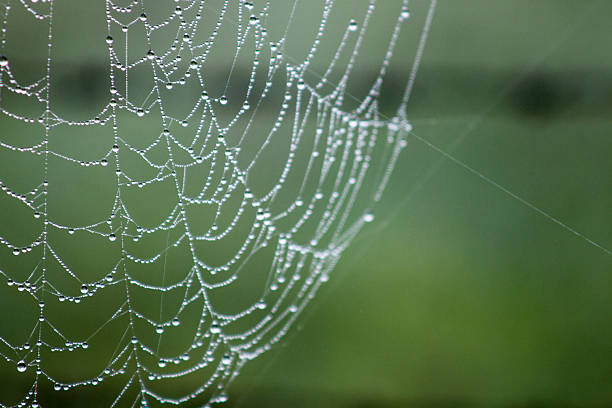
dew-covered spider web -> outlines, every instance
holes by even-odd
[[[365,224],[374,220],[375,209],[410,130],[405,111],[428,24],[414,21],[408,0],[233,0],[127,1],[3,0],[0,4],[0,344],[0,406],[80,406],[151,406],[171,404],[202,406],[227,401],[227,388],[245,364],[271,348],[283,337],[331,274],[343,251]],[[78,83],[86,83],[84,96],[79,96]]]

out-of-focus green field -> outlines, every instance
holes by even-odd
[[[612,407],[612,256],[569,230],[574,230],[612,251],[612,52],[610,48],[612,3],[605,1],[519,0],[440,0],[408,113],[417,138],[411,136],[373,223],[358,237],[298,324],[279,346],[248,365],[229,391],[229,406],[238,408],[261,407],[329,408],[464,407]],[[421,142],[421,137],[473,169],[469,170]],[[423,17],[425,0],[414,0],[416,17]],[[12,131],[0,122],[0,133]],[[90,403],[74,401],[76,407]],[[15,379],[0,379],[8,385]],[[0,306],[12,307],[5,299]]]
[[[301,330],[273,357],[268,356],[248,367],[241,380],[270,406],[283,406],[305,397],[304,406],[346,407],[515,406],[527,407],[608,406],[612,398],[609,375],[612,364],[612,330],[608,323],[612,308],[609,292],[612,284],[611,257],[453,163],[443,162],[433,176],[422,181],[439,156],[413,141],[405,158],[403,178],[398,176],[377,224],[361,236],[344,258],[330,287],[325,288]],[[522,197],[529,197],[543,209],[609,247],[611,195],[609,173],[605,174],[611,145],[608,133],[612,122],[603,120],[556,120],[544,129],[541,123],[518,123],[514,118],[488,118],[455,153]],[[422,136],[446,146],[453,137],[433,133],[465,125],[465,121],[447,118],[434,127],[422,129]],[[573,135],[583,131],[581,142]]]
[[[343,258],[329,287],[325,287],[302,324],[282,348],[248,366],[235,388],[237,393],[248,392],[232,406],[355,407],[612,407],[612,296],[612,257],[419,141],[411,139],[373,226],[359,237]],[[612,32],[605,21],[612,4],[600,1],[440,1],[409,112],[416,133],[508,190],[608,249],[612,246],[612,56],[606,43]]]

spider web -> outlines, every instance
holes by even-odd
[[[411,127],[403,113],[415,75],[413,70],[389,117],[381,113],[380,96],[396,49],[409,19],[408,0],[390,2],[294,1],[237,1],[101,2],[97,20],[87,20],[92,31],[107,26],[96,38],[107,69],[95,79],[105,83],[105,100],[95,113],[75,121],[56,96],[67,83],[56,82],[57,31],[73,17],[64,2],[24,0],[1,3],[0,94],[0,176],[2,220],[0,226],[2,322],[0,329],[0,359],[3,378],[10,378],[0,406],[37,406],[73,398],[84,392],[110,406],[220,403],[227,400],[226,389],[247,362],[273,347],[285,334],[330,275],[341,254],[364,225],[374,220],[374,211]],[[11,57],[24,53],[20,33],[24,26],[39,35],[30,50],[44,56],[39,64]],[[394,19],[387,22],[388,37],[370,28],[376,18],[388,18],[389,7]],[[365,64],[376,67],[368,78],[355,74],[355,67]],[[316,20],[306,18],[307,11],[318,16]],[[377,47],[381,58],[371,57]]]

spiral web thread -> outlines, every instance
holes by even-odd
[[[372,207],[380,198],[410,129],[404,115],[407,92],[395,118],[379,115],[378,100],[402,27],[409,21],[408,0],[399,1],[383,61],[365,96],[351,109],[344,108],[357,101],[347,90],[379,1],[370,0],[361,14],[348,19],[334,53],[321,56],[319,49],[334,9],[351,7],[351,3],[329,0],[318,3],[322,18],[306,57],[295,60],[285,50],[292,23],[299,17],[294,1],[282,33],[274,39],[266,25],[276,5],[272,2],[182,0],[162,6],[141,0],[125,4],[105,1],[106,31],[99,39],[108,50],[108,93],[102,110],[83,121],[69,120],[54,110],[52,86],[55,20],[53,0],[21,0],[1,4],[0,110],[4,121],[16,121],[39,136],[37,141],[26,145],[18,135],[0,133],[0,149],[20,159],[34,157],[41,171],[31,189],[12,186],[8,164],[0,164],[3,201],[27,210],[36,233],[29,242],[10,238],[11,232],[0,224],[0,279],[7,294],[33,300],[25,336],[11,336],[0,330],[0,360],[26,387],[18,400],[0,397],[0,406],[44,406],[48,395],[92,390],[112,382],[111,406],[186,404],[207,405],[227,401],[226,389],[245,364],[269,349],[283,337],[328,277],[339,257],[365,223],[373,221]],[[95,176],[113,185],[114,197],[107,203],[105,216],[86,224],[70,223],[50,209],[52,197],[61,196],[63,185],[51,176],[59,162],[70,167],[70,174],[95,170],[90,189],[96,189]],[[42,78],[23,84],[6,47],[11,40],[10,17],[17,10],[27,13],[33,23],[47,27],[47,59]],[[83,132],[104,128],[104,153],[94,158],[52,147],[61,130],[76,128]],[[257,295],[239,310],[226,311],[214,294],[236,285],[249,273],[263,276]],[[101,248],[105,262],[86,273],[76,266],[62,242],[77,239]],[[169,189],[162,197],[173,202],[163,218],[152,224],[137,214],[156,204],[133,195],[162,184]],[[209,83],[206,67],[220,43],[234,54],[224,87]],[[94,330],[73,330],[63,324],[75,309],[90,303],[103,317]],[[244,54],[250,60],[246,89],[229,94],[231,77]],[[283,155],[272,186],[257,186],[257,167]],[[160,131],[133,139],[120,122],[157,123]],[[198,93],[187,109],[176,109],[172,94],[187,89]],[[87,361],[88,375],[60,367],[52,361]],[[18,96],[39,115],[11,110],[11,98]],[[127,85],[144,74],[152,81],[144,94]],[[254,130],[265,109],[274,111],[267,131]],[[218,242],[232,253],[222,261],[210,259]],[[314,59],[326,58],[328,68],[321,73],[310,67]],[[135,33],[144,33],[143,48],[130,45]],[[156,32],[173,31],[169,43],[156,40]],[[225,29],[234,32],[233,42],[222,35]],[[151,302],[159,307],[159,314],[146,309]],[[162,9],[166,17],[151,17]],[[277,145],[272,157],[265,153]]]

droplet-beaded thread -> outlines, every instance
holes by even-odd
[[[20,123],[39,136],[29,145],[17,137],[0,133],[0,150],[20,160],[38,160],[36,181],[26,190],[11,175],[11,169],[0,163],[1,211],[27,210],[39,231],[28,243],[0,224],[0,284],[7,295],[32,298],[31,321],[27,334],[9,333],[0,328],[0,365],[10,367],[22,383],[29,383],[19,401],[7,401],[0,393],[0,406],[45,406],[41,389],[48,387],[59,393],[90,392],[111,381],[116,390],[110,406],[138,406],[189,404],[204,406],[227,401],[227,388],[245,364],[278,343],[330,276],[343,251],[366,223],[374,222],[375,209],[411,128],[405,117],[405,102],[391,118],[379,114],[379,96],[402,29],[409,20],[408,0],[399,0],[383,60],[367,92],[357,99],[348,92],[357,58],[370,31],[370,23],[381,0],[370,0],[359,14],[348,17],[332,53],[320,50],[334,10],[358,13],[350,2],[329,0],[315,2],[321,16],[306,54],[299,59],[286,49],[292,26],[298,18],[297,0],[291,6],[280,34],[268,26],[278,6],[275,1],[183,0],[154,5],[148,1],[104,2],[107,31],[99,33],[99,41],[106,49],[108,98],[100,111],[84,120],[70,120],[55,110],[52,88],[54,74],[54,28],[62,23],[54,13],[54,0],[23,0],[0,3],[0,120]],[[114,196],[101,217],[90,223],[69,222],[71,209],[61,214],[52,210],[55,197],[68,196],[55,171],[60,164],[70,166],[70,174],[82,173],[90,192],[112,183]],[[42,78],[25,83],[11,60],[11,14],[26,12],[33,23],[47,28],[46,64]],[[63,150],[54,142],[65,128],[106,132],[103,153],[93,159],[88,151]],[[234,54],[224,84],[214,80],[207,67],[220,46]],[[253,276],[261,276],[255,297],[224,294]],[[25,114],[10,103],[15,96],[42,110],[39,116]],[[81,371],[61,372],[59,361],[66,362],[66,368],[93,355],[81,378]],[[233,80],[240,64],[250,67],[239,92]],[[153,223],[150,213],[166,204],[165,216]],[[87,218],[88,209],[75,202],[74,217]],[[65,249],[80,245],[95,250],[72,255]],[[327,68],[320,72],[313,68],[313,60],[326,60]],[[156,199],[144,193],[156,188],[163,192]],[[278,170],[265,173],[271,162],[280,163]],[[130,83],[151,84],[147,89],[137,89]],[[93,323],[78,319],[89,312]],[[138,38],[142,47],[131,46],[133,38]],[[125,122],[140,123],[125,131]],[[260,181],[266,176],[275,178],[273,183]],[[196,88],[197,98],[185,103]],[[102,305],[113,310],[104,316]],[[273,118],[265,129],[263,118]],[[151,135],[151,124],[159,130]]]

